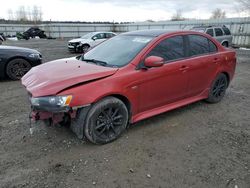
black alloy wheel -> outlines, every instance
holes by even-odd
[[[15,59],[14,59],[9,62],[6,67],[6,73],[9,78],[13,80],[18,80],[22,78],[31,68],[31,66],[29,62],[23,59],[19,58]]]
[[[111,142],[116,139],[123,133],[126,128],[128,121],[128,111],[126,105],[120,100],[116,98],[112,97],[107,97],[99,102],[93,105],[93,106],[90,110],[87,116],[85,128],[85,135],[90,142],[97,144],[105,144]]]
[[[89,45],[85,44],[83,45],[81,51],[82,49],[82,53],[86,53],[90,47]]]
[[[212,103],[216,103],[220,101],[221,101],[224,96],[226,92],[226,90],[228,86],[228,82],[227,78],[225,74],[220,74],[214,81],[210,90],[209,96],[207,100],[208,102]]]

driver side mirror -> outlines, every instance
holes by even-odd
[[[95,40],[94,41],[98,38],[95,36],[91,38],[93,39],[91,40]]]
[[[147,57],[144,61],[144,66],[149,68],[154,67],[159,67],[164,65],[164,59],[162,57],[156,56],[151,56]]]

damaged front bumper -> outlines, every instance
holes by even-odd
[[[30,116],[30,119],[34,122],[41,121],[45,122],[46,125],[54,125],[59,124],[64,125],[68,125],[72,131],[76,134],[79,139],[83,139],[84,137],[84,129],[86,117],[91,105],[87,105],[79,107],[71,108],[69,110],[62,112],[63,111],[57,112],[40,111],[34,110],[33,106],[32,109]],[[31,128],[32,124],[30,127]]]
[[[35,98],[30,95],[29,99],[31,106],[31,111],[30,116],[31,122],[43,121],[47,125],[54,125],[58,124],[65,125],[69,125],[72,131],[76,134],[78,138],[82,139],[84,136],[84,130],[85,120],[88,112],[91,106],[91,104],[84,105],[82,106],[70,107],[70,103],[72,99],[72,95],[60,96],[55,96],[39,97]]]

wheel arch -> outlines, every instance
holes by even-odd
[[[91,47],[89,43],[81,43],[81,46],[87,45],[87,46]]]
[[[225,72],[221,72],[221,74],[223,74],[227,77],[228,85],[229,86],[230,81],[230,77],[229,73],[224,71]]]
[[[222,43],[227,43],[228,47],[229,45],[229,41],[227,40],[223,40],[221,43],[222,46],[224,44]]]
[[[129,99],[125,96],[121,94],[110,94],[103,96],[97,99],[95,102],[97,102],[105,98],[110,97],[114,97],[122,101],[125,105],[128,111],[129,121],[130,122],[132,115],[132,105]]]

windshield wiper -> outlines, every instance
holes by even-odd
[[[84,61],[89,62],[100,65],[105,66],[107,66],[107,62],[102,61],[94,59],[84,59],[83,56],[81,60]]]

